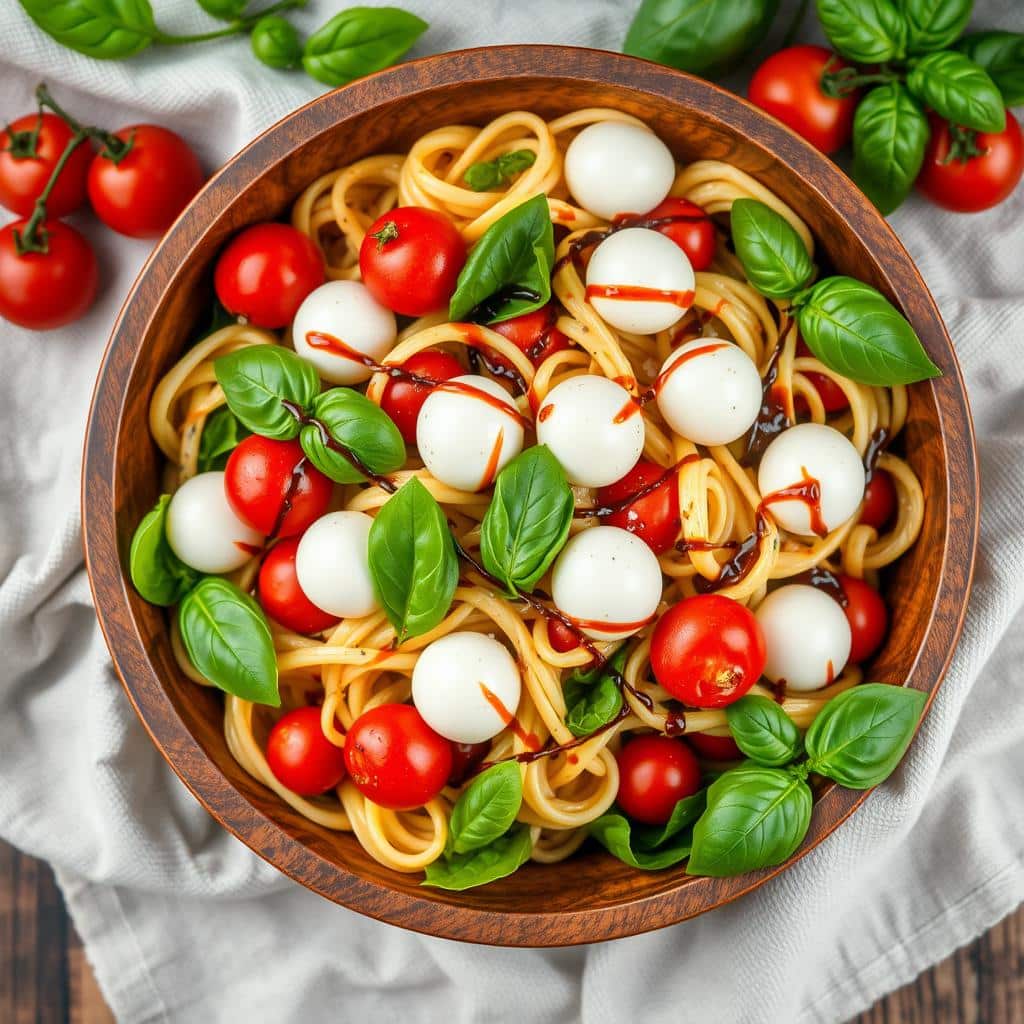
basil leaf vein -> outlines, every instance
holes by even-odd
[[[813,273],[813,264],[802,240],[792,226],[779,214],[763,203],[750,199],[736,199],[732,205],[730,217],[731,231],[735,249],[750,283],[762,294],[774,298],[790,298],[807,284]]]
[[[19,0],[24,10],[37,25],[61,45],[98,59],[116,59],[128,57],[148,47],[158,34],[149,0]]]
[[[1001,92],[1004,104],[1010,106],[1024,104],[1024,33],[993,30],[970,34],[959,41],[955,48],[985,70]]]
[[[903,0],[902,11],[907,27],[907,49],[910,54],[915,54],[944,49],[956,40],[966,26],[972,12],[973,0]]]
[[[235,416],[228,407],[220,407],[207,417],[201,434],[197,464],[198,472],[217,471],[223,470],[231,453],[240,442],[251,433]]]
[[[276,69],[292,69],[300,66],[303,53],[303,47],[297,29],[286,19],[277,15],[267,15],[258,20],[252,30],[250,40],[253,53],[263,64]]]
[[[492,882],[513,873],[530,858],[532,851],[532,841],[529,826],[520,824],[513,827],[510,831],[487,845],[464,854],[454,854],[449,857],[434,861],[425,868],[425,880],[420,884],[455,891],[461,891]]]
[[[983,132],[1001,132],[1005,127],[1005,107],[1001,93],[986,71],[963,54],[956,51],[944,51],[923,56],[912,68],[907,78],[907,86],[912,93],[947,120]]]
[[[522,778],[520,766],[514,760],[493,765],[475,778],[459,797],[453,808],[449,824],[449,844],[454,854],[463,854],[486,846],[500,837],[512,827],[522,802]]]
[[[759,764],[771,767],[781,766],[791,761],[799,754],[801,747],[800,733],[792,719],[774,700],[751,693],[725,708],[730,731],[736,743],[744,754]]]
[[[616,672],[621,674],[628,656],[628,646],[623,644],[605,665],[589,673],[573,673],[562,687],[567,709],[565,723],[575,737],[588,736],[613,719],[621,711],[624,698],[615,679]]]
[[[133,536],[129,556],[129,570],[134,587],[148,603],[160,606],[168,606],[178,603],[200,579],[200,574],[179,559],[166,539],[166,519],[171,495],[163,494],[156,505],[140,522]]]
[[[488,191],[499,187],[516,175],[532,166],[536,160],[536,154],[533,150],[524,149],[504,153],[493,160],[474,163],[465,171],[464,180],[469,188],[475,191]]]
[[[899,10],[890,0],[816,0],[817,11],[823,30],[835,49],[843,56],[858,63],[873,64],[904,57],[906,53],[907,25]]]

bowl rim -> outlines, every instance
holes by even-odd
[[[693,109],[706,110],[711,99],[718,117],[772,152],[841,215],[871,254],[891,290],[913,292],[921,299],[916,320],[930,319],[931,333],[945,343],[943,352],[929,352],[945,375],[921,386],[931,387],[947,449],[952,438],[962,459],[946,461],[948,500],[942,570],[923,638],[906,682],[928,692],[927,712],[942,681],[961,631],[974,570],[980,512],[979,478],[974,430],[962,374],[936,303],[908,253],[886,221],[840,168],[777,120],[727,90],[674,69],[610,51],[548,44],[512,44],[456,50],[403,63],[317,97],[274,123],[219,168],[151,252],[120,309],[97,374],[84,441],[81,498],[83,545],[89,581],[100,627],[125,692],[159,753],[215,820],[265,860],[307,888],[350,909],[403,928],[440,937],[505,946],[563,946],[632,935],[673,924],[732,901],[765,883],[818,845],[862,804],[869,794],[831,786],[816,800],[809,834],[794,855],[779,866],[727,879],[687,879],[685,884],[613,905],[546,912],[496,910],[448,902],[430,890],[415,896],[358,875],[321,856],[249,801],[217,768],[178,715],[149,660],[130,607],[117,534],[115,491],[118,462],[114,443],[123,416],[125,393],[140,346],[175,270],[165,258],[172,242],[180,238],[193,246],[211,226],[197,213],[200,198],[223,187],[246,188],[284,156],[267,159],[258,151],[313,108],[322,108],[332,125],[387,102],[404,100],[433,88],[484,80],[563,79],[610,84],[680,103],[672,91],[683,85]],[[136,303],[146,303],[144,330],[128,330],[127,311]],[[883,252],[856,225],[866,220],[886,239]],[[813,165],[814,181],[792,164],[794,152]],[[130,650],[145,667],[144,679],[136,676],[125,653]],[[933,647],[935,655],[924,673],[920,655]],[[423,76],[435,68],[444,71],[423,88]],[[481,60],[493,71],[481,78]],[[575,64],[593,62],[582,75]]]

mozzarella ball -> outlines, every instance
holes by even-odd
[[[432,390],[422,407],[417,421],[416,440],[420,455],[431,474],[443,483],[460,490],[474,492],[490,486],[501,469],[522,450],[524,435],[522,421],[509,394],[497,383],[482,376],[469,374],[460,376]]]
[[[205,472],[190,478],[173,495],[168,507],[165,528],[167,541],[180,560],[199,572],[214,574],[230,572],[240,567],[260,549],[264,537],[236,515],[226,496],[223,472]]]
[[[851,630],[844,611],[836,601],[821,590],[809,585],[793,584],[772,591],[757,608],[755,614],[764,634],[767,657],[764,674],[771,682],[784,683],[787,690],[801,692],[820,689],[837,678],[846,665],[851,650]]]
[[[801,423],[784,431],[769,444],[762,457],[758,472],[758,484],[762,499],[784,489],[799,485],[809,478],[817,481],[820,489],[819,507],[822,523],[829,532],[836,529],[855,513],[863,497],[865,485],[865,470],[859,454],[851,442],[840,432],[824,424]],[[799,497],[768,502],[767,510],[781,527],[792,533],[808,536],[815,534],[811,504]]]
[[[681,248],[664,235],[646,228],[627,228],[607,236],[595,249],[586,270],[587,297],[598,314],[613,327],[633,333],[650,334],[672,327],[693,303],[695,276],[688,258]],[[663,294],[649,298],[603,297],[597,293],[604,287],[649,289]]]
[[[568,541],[555,562],[552,573],[552,597],[557,608],[576,623],[589,636],[598,640],[622,639],[635,633],[652,619],[662,595],[662,575],[658,560],[646,543],[631,533],[618,527],[600,526],[583,530]]]
[[[370,574],[368,559],[368,538],[373,519],[364,513],[352,511],[339,511],[326,514],[314,522],[301,537],[295,554],[295,571],[300,588],[312,603],[325,612],[343,618],[365,616],[379,609]]]
[[[360,281],[338,280],[323,284],[309,294],[299,308],[292,326],[293,344],[297,353],[312,364],[323,379],[333,384],[352,385],[369,379],[373,371],[343,351],[332,351],[328,342],[321,347],[309,335],[323,334],[339,340],[345,347],[379,362],[390,352],[396,342],[397,328],[394,313],[379,303]]]
[[[443,737],[458,743],[478,743],[490,739],[503,730],[515,714],[520,699],[521,681],[517,663],[502,644],[489,636],[475,632],[459,632],[442,637],[425,647],[415,664],[412,677],[412,697],[417,710],[429,726]]]
[[[571,194],[580,206],[606,221],[622,213],[644,214],[654,208],[667,197],[676,175],[675,161],[667,146],[645,126],[620,122],[598,122],[583,129],[569,145],[564,160],[565,177]]]

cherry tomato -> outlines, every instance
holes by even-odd
[[[273,774],[287,788],[303,796],[315,796],[335,788],[345,776],[344,751],[325,737],[321,727],[321,710],[316,707],[301,707],[285,714],[272,728],[267,741],[266,759]]]
[[[448,780],[448,784],[458,786],[467,780],[472,772],[478,767],[491,748],[490,740],[477,743],[451,743],[452,753],[452,767]]]
[[[242,440],[230,455],[225,468],[225,490],[230,503],[239,517],[264,534],[286,537],[301,533],[328,510],[333,490],[332,481],[308,462],[297,440],[277,441],[254,434]]]
[[[653,220],[672,217],[687,218],[674,223],[666,224],[654,229],[674,241],[686,254],[694,271],[704,271],[711,265],[715,253],[716,237],[714,226],[709,216],[700,206],[683,199],[671,197],[664,200],[644,217]]]
[[[618,755],[619,783],[617,802],[629,817],[646,824],[657,825],[668,821],[677,802],[697,792],[700,787],[700,768],[693,751],[681,740],[659,735],[641,735],[625,743]]]
[[[962,160],[956,157],[950,158],[951,136],[949,125],[936,115],[930,113],[931,134],[925,154],[923,166],[916,182],[918,190],[934,203],[946,209],[958,212],[974,212],[987,209],[1003,201],[1013,192],[1024,173],[1024,142],[1019,124],[1012,112],[1007,109],[1005,127],[1001,133],[976,133],[975,144],[982,154]]]
[[[345,764],[352,782],[365,797],[380,806],[392,810],[410,810],[421,806],[439,794],[451,775],[453,756],[451,743],[430,729],[414,707],[403,704],[383,704],[363,713],[353,724],[346,737]]]
[[[634,501],[603,519],[604,525],[615,526],[636,534],[658,555],[672,547],[678,535],[681,524],[676,474],[672,474],[650,493]],[[664,468],[642,457],[625,476],[614,483],[598,489],[597,500],[599,506],[616,506],[666,475]]]
[[[833,153],[851,140],[854,114],[858,97],[855,92],[841,98],[832,98],[824,93],[821,86],[822,74],[828,64],[830,71],[837,71],[847,66],[826,48],[810,45],[798,45],[775,52],[757,68],[751,80],[748,93],[750,101],[775,117],[824,153]]]
[[[216,265],[214,281],[217,298],[230,313],[243,316],[255,326],[271,329],[283,328],[291,322],[305,297],[326,280],[322,258],[315,245],[308,237],[289,225],[267,222],[254,225],[237,234],[221,254]]]
[[[466,260],[466,245],[454,224],[443,213],[420,207],[411,206],[397,208],[385,214],[371,225],[360,247],[359,263],[363,281],[378,302],[396,312],[408,316],[421,316],[446,306],[455,290],[458,276]]]
[[[761,628],[754,615],[743,605],[720,595],[708,594],[686,598],[668,609],[658,622],[652,635],[651,665],[657,680],[668,692],[688,706],[714,708],[727,706],[742,697],[762,674],[766,658],[765,641]]]
[[[556,652],[565,653],[574,650],[580,646],[579,637],[572,629],[560,620],[552,618],[548,620],[547,627],[549,642]]]
[[[897,504],[897,494],[891,475],[884,470],[876,469],[865,489],[864,498],[859,521],[880,531],[890,521],[895,513]]]
[[[843,389],[830,377],[824,374],[812,371],[802,371],[818,393],[827,414],[843,411],[849,407],[849,401]],[[797,342],[796,354],[800,357],[814,356],[802,339]],[[797,395],[795,401],[796,411],[806,413],[808,409],[807,403],[802,395]]]
[[[849,660],[856,663],[863,662],[878,650],[886,634],[888,625],[888,614],[883,600],[876,590],[863,580],[841,574],[838,579],[849,602],[844,610],[851,629],[852,641]]]
[[[0,228],[0,317],[18,325],[36,330],[47,330],[70,323],[84,314],[92,304],[98,285],[97,261],[89,242],[75,229],[59,221],[45,221],[41,227],[46,233],[48,252],[18,254],[14,237],[15,230],[23,234],[27,221],[19,220]]]
[[[41,114],[31,114],[17,119],[8,126],[5,135],[0,135],[3,147],[0,151],[0,204],[22,217],[30,218],[36,200],[45,188],[54,169],[74,133],[60,117],[48,112]],[[87,139],[79,143],[68,159],[46,201],[47,216],[54,219],[62,217],[79,208],[86,199],[86,181],[93,154],[90,143]],[[39,132],[35,145],[35,156],[19,156],[20,147],[28,144],[28,136],[38,125]]]
[[[509,340],[527,356],[536,368],[551,354],[569,348],[569,339],[554,326],[559,316],[555,306],[550,303],[538,310],[487,326]],[[513,366],[504,356],[490,348],[485,348],[484,353],[490,363],[506,371],[511,370]]]
[[[301,634],[319,633],[337,624],[339,618],[321,610],[308,599],[298,583],[295,567],[295,556],[299,541],[299,537],[291,537],[274,545],[264,558],[258,575],[258,598],[260,604],[268,616],[285,627]]]
[[[718,736],[705,733],[687,733],[686,739],[690,746],[701,756],[709,760],[724,761],[741,760],[744,756],[731,736]]]
[[[398,427],[406,442],[413,445],[416,441],[416,425],[421,408],[432,390],[430,386],[394,377],[386,385],[381,398],[381,407]],[[402,365],[404,369],[418,376],[434,381],[445,381],[464,374],[465,370],[455,357],[445,352],[428,349],[413,355]]]
[[[197,158],[186,142],[174,132],[156,125],[143,124],[123,128],[113,134],[125,142],[131,140],[131,149],[117,163],[101,150],[92,161],[88,176],[88,195],[97,216],[113,230],[132,237],[150,238],[162,235],[203,185],[205,177]]]

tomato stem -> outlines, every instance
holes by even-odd
[[[54,99],[43,82],[36,88],[36,97],[41,111],[45,108],[49,108],[69,126],[76,134],[81,133],[84,137],[97,138],[101,143],[103,148],[100,152],[117,163],[131,150],[131,140],[121,140],[116,135],[94,126],[84,125],[62,108]]]
[[[399,232],[396,223],[392,220],[387,220],[378,231],[371,233],[371,236],[377,240],[377,251],[379,252],[383,250],[385,243],[399,238]]]
[[[977,144],[977,132],[973,129],[949,122],[950,140],[949,150],[940,163],[946,166],[954,160],[962,163],[966,163],[973,158],[985,155],[989,150],[980,148]]]
[[[842,99],[848,96],[859,87],[864,85],[897,81],[902,77],[899,72],[884,65],[877,72],[869,73],[861,73],[857,68],[850,66],[832,69],[834,58],[830,58],[823,70],[820,81],[821,91],[827,96],[837,99]]]
[[[38,142],[43,123],[43,109],[40,104],[35,125],[31,131],[14,131],[10,124],[5,127],[11,143],[5,148],[14,159],[26,159],[38,157]]]
[[[299,8],[306,6],[308,0],[280,0],[260,11],[235,20],[222,28],[203,33],[184,35],[166,33],[157,28],[151,37],[154,43],[169,46],[178,46],[232,36],[249,31],[259,20],[268,15]]]

